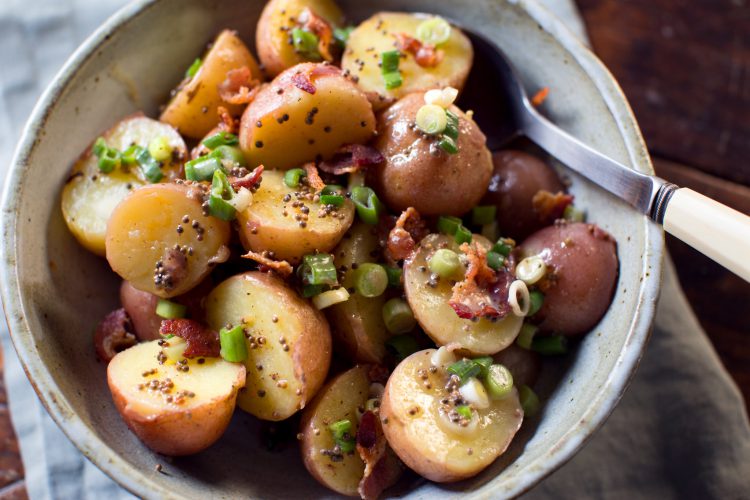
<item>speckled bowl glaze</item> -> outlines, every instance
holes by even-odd
[[[107,388],[104,365],[96,361],[90,336],[98,320],[117,304],[117,279],[104,261],[84,251],[67,231],[60,212],[59,193],[72,162],[89,141],[119,118],[140,109],[153,116],[187,66],[221,27],[237,29],[245,41],[252,44],[256,21],[264,4],[258,0],[139,0],[120,11],[79,48],[40,100],[25,130],[4,193],[2,217],[3,238],[2,296],[14,343],[28,375],[49,412],[77,447],[91,460],[128,490],[142,497],[175,498],[261,497],[266,498],[333,497],[305,471],[295,443],[280,451],[268,452],[258,440],[259,424],[239,410],[226,436],[199,456],[170,461],[149,451],[128,431],[116,411]],[[570,458],[613,410],[634,371],[648,337],[659,289],[663,243],[661,230],[617,200],[575,176],[570,176],[577,202],[587,208],[590,219],[612,233],[619,243],[620,277],[613,305],[598,326],[584,339],[576,353],[546,369],[538,389],[545,401],[541,416],[527,423],[507,453],[477,477],[456,484],[439,485],[411,476],[390,493],[411,498],[443,498],[465,495],[471,498],[508,497],[523,493]],[[377,9],[436,12],[473,28],[501,46],[512,60],[530,91],[547,85],[553,89],[546,111],[562,128],[637,171],[653,173],[637,124],[617,84],[598,60],[549,13],[533,1],[467,0],[338,0],[352,20],[364,19]],[[167,475],[155,471],[156,463],[164,464]]]

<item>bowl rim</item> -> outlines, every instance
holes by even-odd
[[[78,68],[94,55],[112,34],[135,20],[160,0],[134,0],[122,7],[109,18],[74,51],[39,98],[24,128],[12,160],[3,191],[1,219],[4,236],[0,242],[0,293],[11,338],[26,375],[47,411],[59,427],[82,454],[121,486],[140,497],[181,498],[124,460],[100,439],[89,431],[67,400],[59,396],[59,389],[48,369],[35,356],[36,349],[26,317],[16,266],[16,233],[23,169],[38,142],[38,135],[60,96],[74,77]],[[641,269],[650,269],[650,278],[644,280],[638,295],[633,320],[613,369],[584,413],[578,425],[570,430],[537,461],[520,470],[515,483],[503,485],[488,483],[489,491],[485,488],[469,493],[468,498],[483,498],[489,493],[517,496],[529,490],[571,458],[605,421],[624,393],[638,365],[650,334],[660,289],[664,243],[663,229],[644,216],[643,221],[646,247],[641,258]],[[619,85],[601,61],[550,11],[535,0],[506,0],[510,4],[516,4],[563,48],[586,73],[603,99],[622,136],[630,162],[636,169],[648,174],[653,174],[650,158],[633,113]]]

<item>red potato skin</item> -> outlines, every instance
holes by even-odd
[[[541,359],[538,353],[520,347],[514,344],[496,354],[493,357],[494,362],[501,364],[510,370],[515,386],[528,385],[526,386],[533,387],[537,380],[542,367]]]
[[[617,243],[610,234],[593,224],[558,221],[553,225],[536,232],[520,245],[521,256],[540,254],[548,267],[548,273],[539,286],[545,294],[544,304],[533,320],[538,321],[541,332],[573,336],[584,334],[593,328],[605,314],[612,300],[618,277]]]
[[[497,206],[497,221],[503,236],[520,240],[554,221],[542,221],[533,209],[532,199],[538,191],[545,190],[555,194],[566,189],[554,170],[538,158],[520,150],[505,150],[492,154],[493,170],[488,189],[482,200],[482,204]]]

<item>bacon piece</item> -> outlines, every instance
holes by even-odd
[[[416,249],[417,245],[428,233],[425,222],[421,218],[416,209],[409,207],[399,216],[394,227],[389,233],[386,248],[386,257],[393,262],[408,258]]]
[[[229,181],[233,189],[237,191],[241,188],[252,189],[260,184],[264,167],[263,165],[259,165],[250,173],[242,177],[230,177]]]
[[[310,8],[306,7],[300,14],[298,18],[304,30],[316,35],[318,38],[318,51],[323,58],[329,62],[333,62],[334,58],[330,50],[334,38],[333,34],[333,30],[330,24],[323,18],[314,13]]]
[[[463,281],[459,282],[454,285],[449,303],[459,317],[466,319],[483,318],[502,318],[512,311],[508,301],[509,290],[513,277],[508,269],[504,267],[497,271],[493,270],[487,263],[487,251],[480,243],[474,242],[470,244],[464,242],[459,249],[466,254],[469,262],[467,271]]]
[[[324,172],[336,175],[340,175],[359,171],[363,167],[378,164],[384,161],[384,158],[378,150],[372,147],[358,144],[348,144],[341,147],[334,155],[331,160],[323,161],[317,167]]]
[[[423,67],[435,67],[444,59],[444,52],[438,49],[433,45],[423,43],[419,40],[404,33],[395,34],[396,38],[396,45],[399,50],[413,55],[417,64]]]
[[[252,79],[252,74],[250,70],[246,65],[242,67],[228,71],[225,79],[218,87],[219,95],[224,102],[237,105],[251,103],[260,88],[260,81],[256,79]]]
[[[549,87],[544,87],[538,91],[531,99],[531,104],[535,107],[540,107],[549,95]]]
[[[293,267],[286,260],[275,260],[270,257],[268,251],[264,251],[260,253],[251,251],[249,251],[240,257],[252,260],[260,264],[261,271],[273,270],[285,278],[291,275],[293,271]]]
[[[562,218],[566,207],[573,203],[574,197],[561,191],[554,194],[545,190],[540,190],[532,197],[532,207],[541,222],[550,223],[557,219]]]
[[[203,325],[199,322],[191,319],[167,319],[162,322],[160,330],[161,335],[167,335],[171,334],[182,338],[186,341],[187,345],[183,355],[187,358],[200,357],[220,357],[220,347],[219,334]]]
[[[357,449],[360,456],[365,463],[365,469],[363,477],[359,484],[358,491],[362,499],[375,499],[386,489],[394,484],[400,476],[403,470],[401,463],[387,444],[379,419],[372,411],[366,411],[361,417],[356,437]]]
[[[313,82],[313,78],[328,75],[336,75],[341,74],[340,70],[335,66],[327,64],[317,64],[305,70],[299,70],[292,75],[292,83],[298,88],[310,94],[315,94],[316,88]]]
[[[302,168],[306,171],[306,177],[305,179],[308,185],[313,188],[316,192],[321,191],[326,185],[320,176],[317,168],[313,162],[305,164]]]
[[[119,352],[131,347],[137,343],[136,337],[133,333],[133,326],[130,318],[124,308],[120,308],[108,313],[102,321],[97,327],[94,337],[94,344],[97,355],[101,360],[107,363]]]

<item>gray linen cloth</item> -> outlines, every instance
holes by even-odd
[[[586,498],[733,499],[750,498],[750,428],[742,399],[700,327],[676,280],[673,267],[668,261],[652,339],[633,382],[614,413],[578,455],[528,494],[527,498]],[[21,129],[36,99],[74,48],[109,15],[127,2],[120,0],[0,0],[0,174],[3,179]],[[119,499],[132,498],[77,451],[43,409],[24,374],[10,342],[4,322],[0,321],[5,362],[5,374],[12,418],[19,437],[29,495],[33,499]],[[572,0],[543,0],[564,22],[585,41],[583,24]]]

